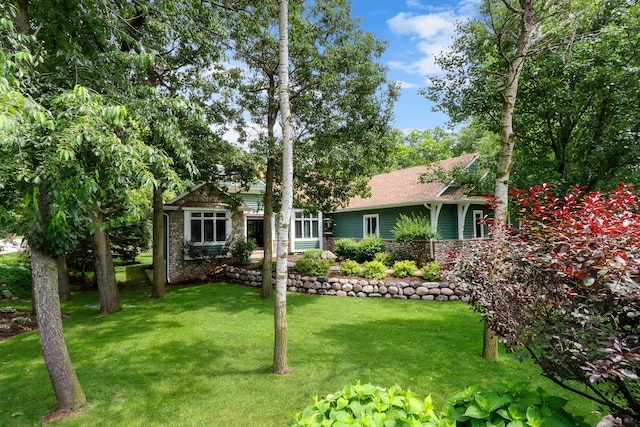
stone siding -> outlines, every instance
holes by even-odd
[[[169,282],[174,283],[196,280],[205,280],[218,272],[221,267],[219,262],[215,259],[211,260],[195,260],[185,259],[184,249],[185,245],[184,232],[184,207],[215,208],[230,210],[228,196],[205,185],[181,199],[174,205],[178,209],[165,211],[169,216],[168,245],[169,256],[167,260],[169,267]],[[231,211],[232,219],[232,242],[238,237],[244,237],[244,211]]]
[[[401,279],[393,280],[372,280],[361,278],[318,277],[295,274],[288,274],[287,290],[291,292],[298,292],[310,294],[352,297],[364,297],[437,301],[455,301],[460,300],[469,301],[468,291],[462,287],[458,287],[448,282],[406,281]],[[261,270],[246,269],[241,267],[227,266],[224,270],[224,275],[228,281],[252,287],[261,287],[262,281],[262,274]]]

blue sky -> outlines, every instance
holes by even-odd
[[[441,1],[435,0],[352,0],[352,16],[362,18],[361,26],[366,30],[387,41],[387,50],[382,58],[382,63],[389,68],[388,79],[400,82],[402,87],[400,98],[396,103],[394,127],[404,131],[415,129],[431,129],[438,126],[445,127],[448,117],[442,113],[431,111],[432,104],[425,98],[418,94],[418,90],[428,85],[427,76],[437,74],[441,71],[433,62],[434,56],[447,49],[453,38],[456,21],[465,19],[473,14],[480,0]]]

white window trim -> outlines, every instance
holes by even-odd
[[[376,222],[376,228],[375,233],[371,233],[374,235],[379,237],[380,233],[380,225],[379,214],[365,214],[367,215],[363,215],[363,238],[368,236],[367,235],[367,220],[375,218]]]
[[[322,213],[318,212],[315,217],[311,214],[304,216],[304,211],[300,210],[294,210],[292,217],[292,222],[291,226],[293,239],[298,242],[310,242],[317,241],[322,239],[323,229]],[[304,223],[305,220],[310,221],[317,221],[318,225],[318,236],[306,238],[307,237],[297,238],[295,234],[296,230],[295,225],[298,220]],[[303,213],[303,218],[297,218],[296,215],[298,213]],[[303,229],[303,235],[304,233],[304,227]],[[307,216],[312,215],[311,217]]]
[[[483,210],[473,210],[473,234],[474,238],[485,238],[485,229],[484,224],[478,224],[478,218],[484,218],[485,214]],[[478,225],[480,225],[481,236],[477,236]]]
[[[190,242],[194,245],[203,246],[221,246],[228,240],[232,232],[232,222],[230,212],[224,209],[202,208],[183,208],[184,214],[184,242]],[[225,213],[225,226],[226,230],[225,237],[225,241],[199,242],[191,242],[191,213],[195,212],[210,213]]]

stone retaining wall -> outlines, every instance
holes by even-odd
[[[299,292],[311,294],[357,297],[369,297],[418,300],[453,301],[459,300],[468,301],[469,297],[465,289],[457,288],[449,282],[405,281],[401,279],[387,280],[375,280],[360,278],[342,278],[321,276],[317,277],[290,273],[287,282],[287,290],[291,292]],[[247,286],[261,287],[262,275],[260,270],[254,270],[231,266],[227,266],[224,271],[227,280]]]

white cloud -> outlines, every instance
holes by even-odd
[[[420,85],[404,81],[395,81],[400,85],[400,89],[412,89],[419,88],[420,86]]]
[[[392,33],[401,36],[407,36],[414,50],[406,54],[408,60],[388,62],[390,67],[425,77],[429,75],[439,74],[443,71],[435,62],[435,57],[441,53],[447,51],[452,42],[455,35],[456,22],[465,19],[473,14],[479,2],[478,0],[462,0],[455,10],[450,9],[426,14],[416,14],[405,12],[401,12],[387,20],[387,26]],[[410,7],[423,7],[421,3],[416,0],[408,0],[406,4]]]

